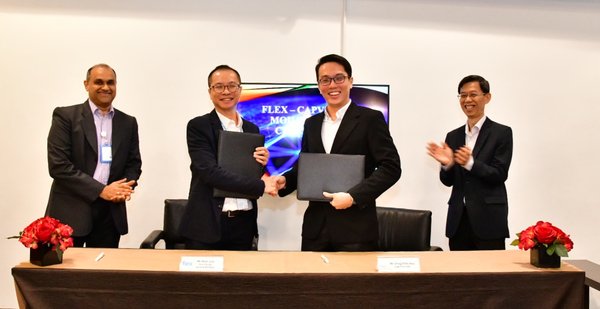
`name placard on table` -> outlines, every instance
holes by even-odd
[[[180,272],[181,271],[212,272],[224,272],[224,256],[182,256],[179,267]],[[418,257],[400,257],[378,256],[377,259],[377,271],[389,273],[392,272],[420,272],[420,261]],[[329,261],[322,255],[323,260],[325,263],[329,263]]]
[[[224,256],[182,256],[179,267],[179,271],[185,271],[208,272],[223,272],[224,268]]]
[[[377,256],[377,272],[420,272],[420,261],[418,257],[397,257]]]

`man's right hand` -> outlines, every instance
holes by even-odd
[[[285,176],[275,176],[274,175],[277,189],[278,190],[284,189],[286,185],[286,180]]]
[[[104,188],[100,194],[100,197],[105,200],[113,202],[122,202],[130,200],[131,196],[134,192],[133,187],[137,182],[134,180],[127,181],[127,179],[123,178],[107,185]]]
[[[278,190],[276,184],[276,177],[274,176],[267,176],[266,174],[261,177],[265,185],[264,192],[274,197],[277,196]]]
[[[451,166],[454,162],[454,157],[452,149],[445,143],[438,145],[432,142],[427,144],[427,151],[429,155],[440,163],[444,166]]]

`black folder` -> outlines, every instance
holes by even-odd
[[[256,147],[264,146],[264,135],[254,133],[236,132],[222,130],[219,135],[217,155],[217,162],[220,167],[230,172],[258,179],[262,178],[263,172],[263,166],[257,162],[253,155]],[[244,198],[249,199],[256,199],[260,196],[252,196],[235,192],[231,192],[215,188],[214,187],[213,196],[218,197]]]
[[[297,199],[301,200],[316,201],[328,201],[332,200],[323,196],[323,192],[335,193],[338,192],[346,192],[364,179],[365,155],[359,155],[327,154],[323,153],[300,153],[298,165]]]

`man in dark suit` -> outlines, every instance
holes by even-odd
[[[513,142],[511,128],[493,121],[485,116],[484,110],[486,105],[491,99],[490,87],[488,81],[478,75],[471,75],[462,79],[458,87],[460,105],[467,118],[467,124],[448,133],[445,142],[439,146],[431,142],[428,146],[428,154],[442,164],[440,179],[444,185],[453,187],[449,202],[446,229],[446,235],[449,239],[450,250],[505,250],[505,240],[509,235],[507,219],[508,213],[507,193],[505,185],[512,156]]]
[[[263,193],[276,194],[274,180],[265,176],[261,179],[255,179],[225,170],[217,165],[217,156],[218,136],[222,130],[242,132],[259,133],[259,127],[240,116],[236,109],[241,93],[241,78],[236,70],[226,65],[220,65],[210,72],[208,79],[208,91],[214,106],[213,112],[191,119],[187,126],[187,136],[188,150],[191,160],[192,176],[187,207],[180,226],[180,232],[186,238],[186,249],[219,250],[253,250],[253,240],[258,235],[257,224],[257,201],[237,198],[213,197],[214,188],[260,197]],[[253,155],[259,164],[266,166],[269,154],[265,147],[257,147]]]
[[[116,72],[107,64],[98,64],[88,70],[84,86],[90,98],[85,102],[77,105],[56,108],[53,113],[51,128],[48,137],[48,162],[50,175],[53,179],[46,213],[73,227],[74,246],[101,247],[118,248],[120,236],[126,234],[128,230],[125,201],[129,200],[141,173],[141,161],[138,137],[138,126],[135,118],[116,109],[111,105],[116,95]]]
[[[321,58],[315,68],[319,90],[327,103],[326,110],[305,120],[301,152],[361,155],[365,155],[365,179],[347,192],[325,192],[323,196],[331,198],[331,202],[310,202],[305,214],[302,229],[302,251],[373,251],[378,249],[378,223],[376,213],[376,198],[397,182],[401,174],[400,159],[386,123],[381,112],[358,106],[349,99],[353,81],[351,65],[346,59],[338,55],[331,54]],[[291,171],[277,178],[279,193],[283,197],[297,188],[297,164]]]

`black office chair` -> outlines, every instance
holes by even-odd
[[[154,249],[157,243],[162,239],[165,243],[165,249],[185,249],[185,240],[179,233],[179,226],[187,204],[187,199],[165,199],[163,230],[155,230],[151,232],[141,244],[140,248],[144,249]]]
[[[185,249],[185,239],[179,234],[179,226],[187,205],[188,199],[165,199],[163,230],[155,230],[150,233],[141,244],[139,248],[146,249],[154,249],[159,241],[164,240],[166,249]],[[258,250],[258,235],[255,235],[252,246],[252,250]]]
[[[377,215],[379,223],[379,251],[443,251],[440,247],[430,245],[431,231],[431,220],[432,212],[427,210],[421,210],[397,208],[377,207]]]

